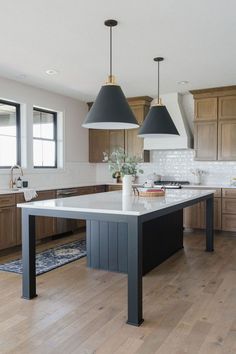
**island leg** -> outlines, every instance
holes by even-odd
[[[31,299],[37,296],[36,291],[36,286],[35,263],[35,216],[29,215],[27,211],[22,207],[22,250],[23,272],[23,277],[22,282],[23,290],[22,297],[26,299]]]
[[[210,198],[206,199],[206,251],[209,252],[213,252],[214,250],[214,205],[213,196]]]
[[[128,318],[127,323],[136,326],[140,326],[143,321],[142,308],[142,225],[139,221],[138,217],[130,218],[128,225]]]

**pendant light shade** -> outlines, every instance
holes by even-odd
[[[112,27],[117,25],[117,20],[108,20],[104,22],[106,26],[110,27],[110,74],[108,78],[108,82],[101,87],[100,91],[85,120],[82,126],[86,128],[95,129],[106,129],[110,130],[119,129],[131,129],[138,128],[139,125],[130,107],[120,86],[115,83],[115,79],[112,73]]]
[[[153,101],[156,102],[152,105],[150,110],[146,117],[142,126],[139,131],[139,137],[147,138],[165,137],[168,135],[174,136],[175,135],[179,135],[178,130],[177,130],[173,121],[166,107],[162,103],[159,94],[159,63],[164,60],[162,57],[158,57],[153,59],[158,63],[158,96],[156,100]]]

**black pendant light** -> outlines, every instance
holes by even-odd
[[[157,57],[153,60],[158,63],[158,94],[157,99],[154,100],[150,110],[146,117],[142,126],[139,131],[139,137],[143,137],[143,138],[147,137],[154,138],[159,137],[157,136],[163,137],[167,135],[179,135],[179,134],[167,109],[162,103],[160,98],[159,91],[160,84],[159,81],[160,76],[159,69],[159,63],[165,59],[161,57]]]
[[[131,129],[138,128],[139,125],[126,99],[120,86],[115,83],[115,78],[112,73],[112,28],[118,24],[117,20],[107,20],[103,23],[110,28],[110,73],[108,77],[108,82],[104,85],[102,87],[84,122],[82,126],[86,128],[97,129]]]

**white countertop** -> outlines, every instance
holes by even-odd
[[[126,215],[134,215],[138,216],[150,213],[151,212],[156,211],[188,201],[196,199],[202,196],[206,196],[212,194],[213,190],[194,190],[180,189],[178,190],[167,190],[165,197],[143,197],[133,196],[123,197],[121,191],[109,192],[65,198],[55,199],[18,204],[17,206],[21,208],[44,209],[50,210],[73,211],[95,213],[117,214]]]
[[[83,183],[79,183],[71,185],[57,185],[45,187],[34,187],[14,189],[6,188],[0,188],[0,195],[7,194],[15,194],[22,193],[25,191],[23,190],[33,189],[37,191],[57,190],[62,189],[70,189],[82,187],[98,186],[103,185],[122,185],[122,183],[118,183],[106,181],[107,182]],[[224,184],[213,184],[205,185],[207,184],[198,185],[190,184],[188,185],[183,185],[183,188],[189,189],[194,188],[201,189],[213,189],[230,188],[234,189],[236,186]],[[142,186],[142,184],[138,183],[134,184],[132,185],[134,186]]]

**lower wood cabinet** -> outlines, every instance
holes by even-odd
[[[228,189],[223,189],[222,194],[223,198],[222,199],[222,230],[227,231],[231,231],[235,232],[236,230],[236,189],[232,189],[226,188]]]
[[[56,220],[55,218],[45,217],[36,217],[35,221],[36,223],[36,239],[40,240],[47,237],[52,236],[56,234]],[[38,197],[33,200],[35,201],[53,199],[56,197],[56,191],[52,190],[54,191],[45,191],[37,192],[38,196]],[[17,213],[17,245],[21,244],[21,209],[17,207],[16,215]],[[23,203],[25,202],[23,194],[16,194],[16,204],[19,203]]]
[[[17,244],[16,235],[16,225],[15,221],[16,215],[16,210],[15,206],[11,206],[7,207],[0,207],[0,250],[3,249],[15,246]]]
[[[109,192],[112,191],[122,190],[122,185],[108,185],[106,190]]]
[[[205,227],[206,222],[205,213],[206,211],[205,202],[201,202],[199,203],[194,205],[190,207],[184,209],[184,226],[185,228],[189,228],[204,229]],[[221,189],[217,189],[214,194],[214,229],[216,230],[220,230],[222,226],[222,208]],[[198,188],[192,188],[195,189],[200,189]]]
[[[205,202],[201,202],[199,203],[187,208],[185,208],[184,213],[184,226],[185,228],[189,228],[204,229],[206,221],[205,216]],[[214,229],[216,230],[220,230],[221,228],[222,223],[221,216],[221,198],[214,198]]]

